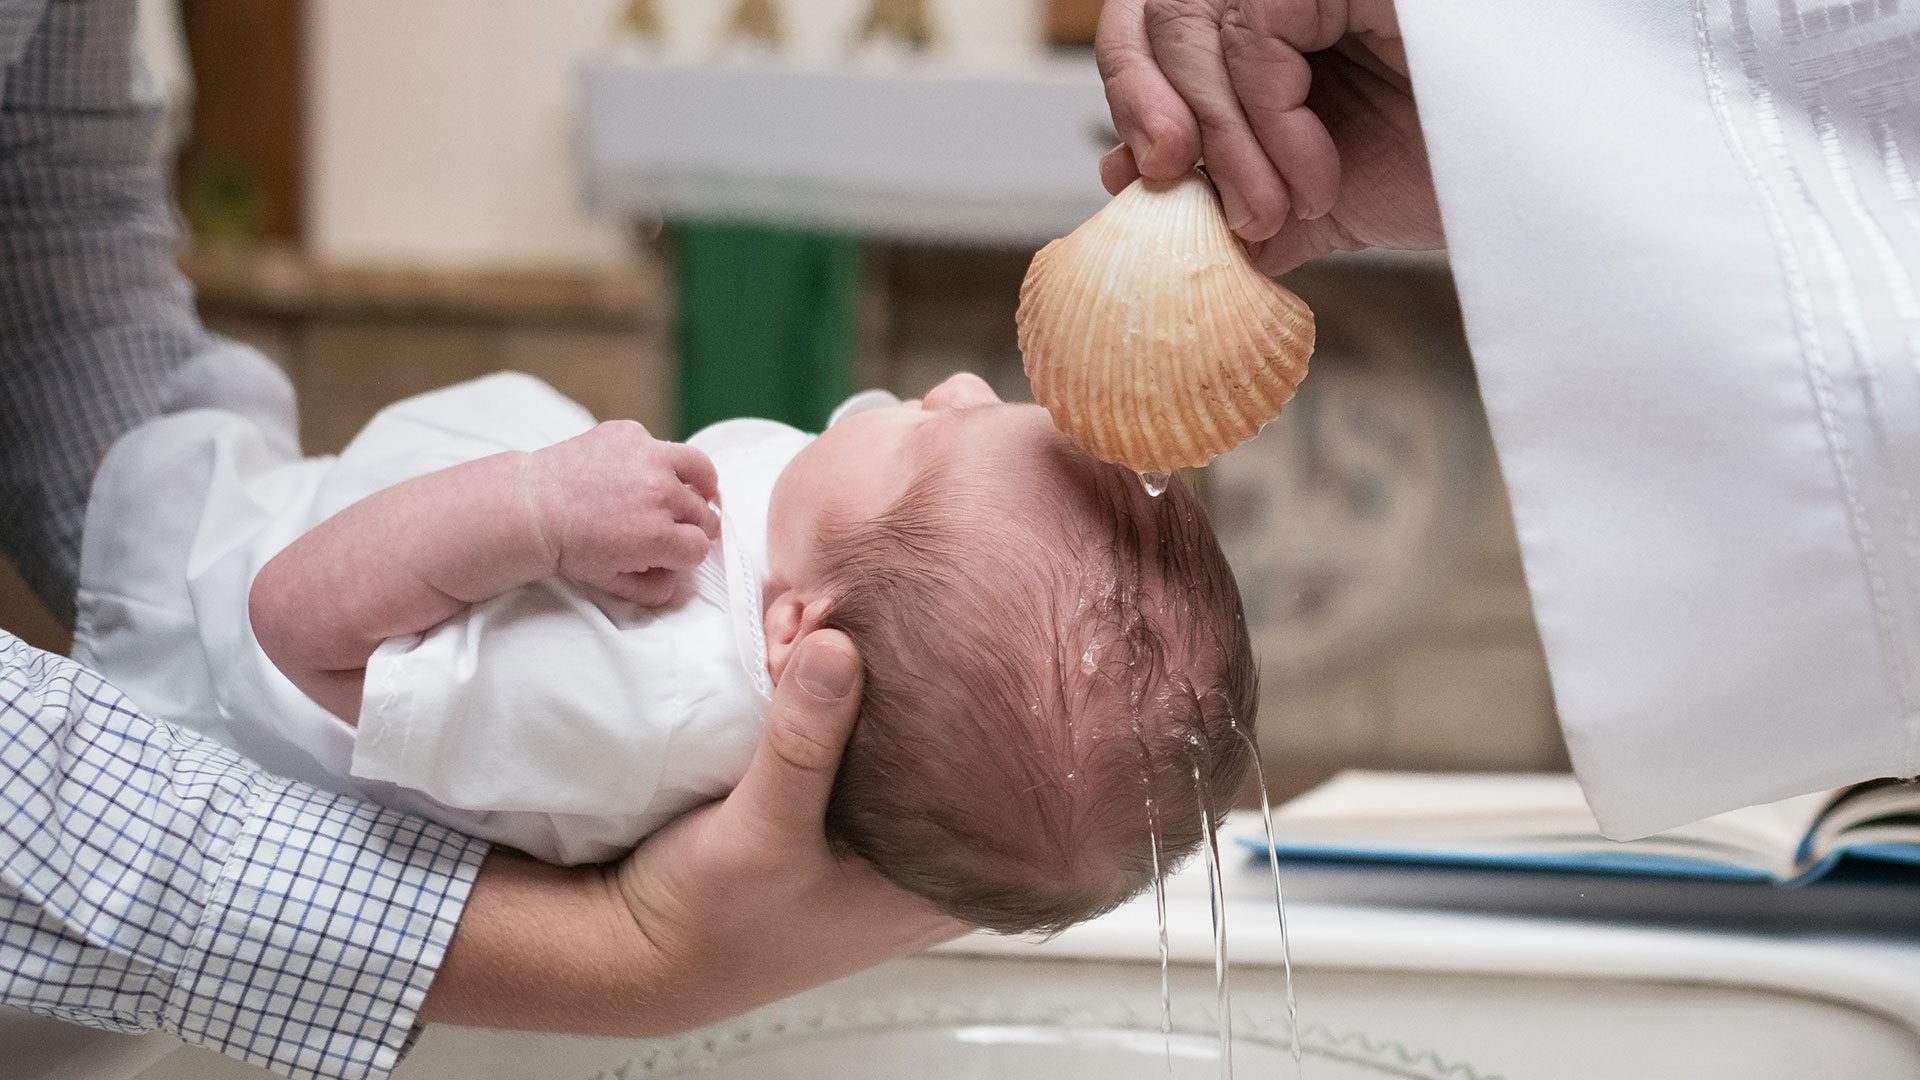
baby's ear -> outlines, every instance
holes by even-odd
[[[764,626],[767,643],[768,671],[775,684],[779,682],[796,645],[811,632],[822,627],[833,606],[832,597],[814,592],[787,589],[767,603],[764,613]]]

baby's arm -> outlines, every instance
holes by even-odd
[[[429,629],[471,606],[555,573],[648,606],[672,599],[682,573],[701,562],[718,530],[717,479],[711,462],[698,449],[654,440],[638,423],[618,420],[541,451],[501,453],[417,477],[356,502],[295,541],[262,568],[250,591],[250,616],[256,637],[269,658],[301,690],[349,724],[357,721],[367,660],[383,641]]]

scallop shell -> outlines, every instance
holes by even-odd
[[[1023,284],[1017,319],[1019,343],[1035,397],[1073,441],[1103,460],[1148,473],[1200,466],[1251,437],[1278,415],[1305,375],[1315,336],[1312,312],[1302,300],[1255,269],[1240,241],[1231,234],[1212,183],[1196,170],[1173,182],[1136,181],[1072,233],[1047,245],[1034,257]]]

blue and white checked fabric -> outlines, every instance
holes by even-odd
[[[193,1043],[300,1078],[383,1077],[395,1066],[455,926],[487,845],[434,824],[267,774],[222,746],[144,717],[91,670],[0,633],[0,1003],[84,1025],[123,1031],[167,1030]]]
[[[101,1029],[160,1030],[296,1077],[382,1077],[396,1063],[461,912],[486,845],[435,825],[273,776],[211,742],[146,718],[94,673],[0,633],[0,1003]],[[174,230],[164,173],[152,156],[162,101],[134,58],[134,0],[0,0],[0,543],[54,612],[71,620],[82,522],[93,471],[108,446],[140,421],[194,404],[290,410],[285,381],[260,357],[205,333],[173,261]]]

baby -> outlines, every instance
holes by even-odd
[[[869,392],[845,404],[818,438],[766,420],[728,420],[675,446],[628,422],[601,424],[533,378],[502,374],[415,398],[383,411],[338,458],[300,459],[243,417],[202,409],[138,429],[108,454],[88,513],[76,651],[157,715],[203,729],[283,772],[412,810],[558,863],[610,860],[670,818],[727,792],[745,770],[768,698],[805,634],[829,626],[850,634],[866,666],[865,696],[828,813],[830,839],[951,915],[997,932],[1052,932],[1112,908],[1151,882],[1153,830],[1168,863],[1199,841],[1198,791],[1221,807],[1244,777],[1256,704],[1254,667],[1236,585],[1195,497],[1183,484],[1151,499],[1133,474],[1079,452],[1037,406],[1002,403],[981,379],[958,374],[915,402]]]

